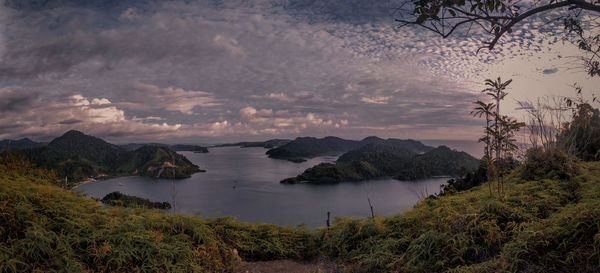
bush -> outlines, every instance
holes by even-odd
[[[568,180],[580,173],[576,163],[576,159],[569,157],[563,150],[555,150],[557,151],[547,150],[539,147],[530,149],[527,151],[526,158],[521,169],[521,177],[526,180],[555,179],[564,180]]]

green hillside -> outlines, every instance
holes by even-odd
[[[99,138],[91,136],[72,130],[57,138],[45,146],[21,151],[32,162],[43,168],[54,171],[59,178],[68,177],[68,182],[76,182],[91,178],[127,175],[140,175],[171,178],[185,178],[196,172],[201,171],[198,166],[193,164],[183,156],[165,147],[147,145],[132,151],[128,151],[119,146],[111,144]],[[176,167],[172,166],[174,161]]]
[[[579,163],[579,173],[568,180],[543,179],[530,181],[519,178],[523,170],[518,170],[506,178],[505,193],[490,195],[486,186],[478,186],[466,191],[421,201],[411,210],[392,217],[376,217],[372,219],[336,219],[331,227],[310,231],[302,228],[282,227],[266,224],[244,224],[228,218],[210,220],[143,209],[130,209],[100,206],[97,202],[54,186],[55,178],[47,172],[36,169],[21,160],[0,159],[0,233],[0,272],[46,272],[50,271],[83,272],[227,272],[235,269],[239,259],[247,261],[287,259],[301,260],[321,256],[331,259],[356,272],[599,272],[600,265],[600,162]]]
[[[346,153],[339,157],[335,164],[331,163],[322,163],[306,170],[296,177],[284,179],[280,182],[287,184],[302,183],[333,183],[345,181],[356,181],[384,177],[393,177],[400,180],[407,180],[427,178],[433,176],[456,175],[460,169],[475,170],[479,165],[479,160],[463,152],[453,151],[444,145],[421,154],[416,149],[407,149],[406,145],[386,141],[367,144],[359,148]]]
[[[324,155],[337,155],[357,149],[370,144],[385,144],[399,147],[416,152],[425,152],[434,148],[425,145],[418,141],[408,139],[404,140],[398,139],[383,139],[373,136],[371,136],[359,141],[342,139],[337,137],[328,136],[323,138],[305,137],[300,137],[282,146],[267,151],[267,155],[272,158],[283,159],[295,162],[303,162],[307,158],[311,158]]]
[[[21,160],[12,161],[0,158],[0,240],[0,272],[226,272],[232,270],[241,258],[247,261],[285,258],[302,259],[313,256],[317,250],[315,233],[299,228],[283,227],[267,224],[246,224],[227,218],[212,220],[202,220],[196,217],[165,213],[157,210],[135,209],[102,206],[93,200],[62,189],[53,185],[57,180],[50,173],[35,169],[30,165],[23,166]]]

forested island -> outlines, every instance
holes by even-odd
[[[401,180],[409,180],[427,178],[434,176],[450,176],[457,175],[459,171],[470,172],[478,168],[479,160],[464,152],[455,151],[445,146],[435,148],[424,145],[417,141],[402,141],[393,139],[385,140],[378,139],[357,149],[342,154],[335,163],[322,163],[306,170],[298,176],[282,180],[281,183],[289,184],[302,183],[333,183],[345,181],[358,181],[386,177],[391,177]]]
[[[261,147],[267,149],[272,149],[286,144],[292,141],[293,140],[285,139],[271,139],[269,140],[264,141],[242,142],[231,143],[221,144],[216,145],[213,147],[239,147],[244,148],[257,147]]]
[[[35,148],[24,149],[19,151],[29,160],[41,168],[52,170],[58,177],[65,178],[70,186],[74,183],[92,178],[106,178],[127,175],[137,175],[164,178],[184,178],[189,177],[194,173],[203,171],[183,156],[164,146],[145,145],[133,150],[129,151],[117,145],[111,144],[99,138],[83,134],[82,132],[71,130],[46,145]]]
[[[119,145],[119,146],[129,151],[133,151],[140,148],[144,146],[151,146],[164,147],[168,148],[173,151],[189,151],[197,153],[208,153],[209,151],[207,147],[196,145],[180,144],[176,144],[172,145],[160,143],[127,143],[129,144]]]
[[[361,147],[371,143],[392,143],[395,145],[401,145],[416,152],[424,152],[433,148],[416,141],[409,139],[405,140],[395,139],[389,139],[385,140],[374,136],[367,137],[361,140],[349,140],[331,136],[322,138],[308,137],[299,137],[292,141],[286,144],[268,151],[265,153],[271,158],[288,160],[294,162],[303,162],[310,158],[327,155],[338,155]]]
[[[103,197],[100,201],[105,204],[108,205],[125,207],[136,208],[159,209],[170,209],[171,207],[170,203],[166,202],[153,202],[147,199],[142,198],[135,196],[127,195],[120,192],[111,192]]]

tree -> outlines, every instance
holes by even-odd
[[[481,117],[485,114],[486,120],[485,135],[478,141],[486,143],[486,149],[484,158],[489,186],[490,194],[492,194],[492,182],[496,180],[498,193],[504,191],[502,176],[507,170],[511,164],[508,164],[512,157],[512,152],[517,149],[515,136],[516,132],[520,130],[525,124],[514,119],[500,114],[500,103],[508,94],[505,90],[512,81],[510,80],[503,82],[500,77],[496,80],[485,79],[485,84],[489,87],[481,91],[491,98],[494,102],[487,103],[480,101],[475,102],[476,108],[470,113],[475,117]]]
[[[585,36],[582,25],[590,25],[589,21],[581,19],[587,15],[600,17],[600,0],[540,0],[526,1],[504,0],[403,0],[398,13],[400,17],[395,20],[403,26],[410,25],[417,25],[438,34],[446,39],[460,28],[464,27],[467,35],[474,29],[478,29],[491,38],[483,43],[482,47],[492,50],[504,35],[509,34],[518,23],[530,17],[543,13],[559,9],[560,15],[557,20],[563,20],[565,29],[570,33],[575,34],[577,38],[573,41],[586,54],[582,58],[589,75],[594,76],[600,76],[600,35]]]
[[[490,183],[488,183],[490,195],[492,194],[492,186],[491,179],[492,175],[491,161],[491,156],[492,152],[491,147],[492,147],[491,143],[490,130],[491,122],[493,121],[492,117],[494,116],[493,110],[495,107],[494,103],[485,103],[479,100],[473,103],[477,106],[471,112],[471,116],[482,118],[480,117],[485,116],[486,123],[485,130],[485,135],[478,141],[486,144],[485,149],[483,160],[486,166],[486,175]]]

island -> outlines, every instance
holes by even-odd
[[[46,145],[46,143],[36,142],[28,138],[24,138],[16,140],[6,139],[0,141],[0,152],[11,150],[15,151],[40,147]]]
[[[243,148],[260,147],[268,149],[271,149],[279,147],[288,143],[292,141],[293,140],[287,139],[271,139],[266,141],[244,142],[231,143],[221,144],[216,145],[213,147],[239,147]]]
[[[163,178],[186,178],[197,172],[204,172],[198,166],[190,162],[187,158],[164,146],[144,145],[134,150],[129,151],[120,146],[109,143],[99,138],[87,135],[78,131],[72,130],[53,140],[45,146],[21,150],[25,157],[40,168],[51,170],[60,178],[65,177],[70,186],[79,181],[102,178],[109,178],[128,175],[136,175]]]
[[[171,207],[170,203],[166,202],[153,202],[147,199],[141,198],[140,197],[123,194],[119,192],[111,192],[105,196],[100,200],[103,204],[115,206],[134,208],[160,209],[170,209]]]
[[[419,152],[418,145],[407,146],[405,143],[394,140],[370,143],[357,149],[348,152],[339,157],[335,163],[322,163],[308,169],[295,177],[287,178],[279,182],[286,184],[307,183],[317,184],[336,183],[346,181],[358,181],[388,177],[400,180],[410,180],[428,178],[436,176],[452,176],[457,174],[461,171],[477,169],[480,161],[465,152],[456,151],[444,146],[426,148],[427,152]]]
[[[129,144],[119,145],[119,146],[129,151],[133,151],[144,146],[149,146],[166,147],[172,150],[173,151],[191,151],[195,153],[208,153],[209,151],[207,147],[199,146],[199,145],[177,144],[172,145],[160,143],[127,143]]]
[[[391,143],[406,147],[417,152],[424,152],[433,148],[416,141],[409,139],[404,140],[398,139],[384,139],[374,136],[367,137],[361,140],[349,140],[331,136],[322,138],[308,137],[300,137],[282,146],[267,151],[266,154],[271,158],[287,160],[293,162],[303,162],[307,159],[319,156],[332,155],[339,155],[362,147],[368,144],[375,143]]]

